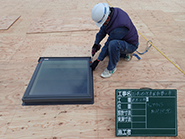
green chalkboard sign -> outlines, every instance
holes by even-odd
[[[165,89],[161,90],[157,89],[116,89],[115,92],[115,124],[116,136],[177,136],[177,91],[174,89]]]

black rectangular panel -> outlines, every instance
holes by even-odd
[[[94,102],[93,81],[93,75],[92,71],[90,67],[91,59],[90,57],[41,57],[38,62],[37,66],[28,86],[22,99],[23,103],[23,104],[27,105],[32,104],[91,104]]]

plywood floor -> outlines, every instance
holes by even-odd
[[[63,105],[41,106],[22,106],[22,97],[37,64],[38,58],[42,56],[91,56],[91,48],[94,42],[95,35],[98,29],[90,20],[91,10],[96,3],[105,1],[95,0],[91,1],[83,0],[13,0],[0,0],[0,17],[9,16],[22,16],[8,29],[4,30],[0,30],[0,138],[5,139],[64,139],[62,138],[71,139],[77,138],[90,139],[111,139],[115,138],[115,89],[138,89],[142,87],[149,87],[155,89],[177,89],[178,97],[178,138],[181,139],[185,138],[185,75],[174,66],[155,49],[152,47],[149,52],[142,56],[139,62],[135,57],[129,62],[120,60],[117,66],[117,70],[110,79],[101,79],[100,74],[107,67],[108,58],[101,62],[94,72],[94,81],[95,103],[92,105]],[[178,66],[185,72],[185,0],[157,0],[153,1],[149,0],[120,0],[110,1],[112,5],[118,6],[128,12],[138,30],[147,38],[153,41],[153,44],[174,62]],[[140,36],[140,44],[139,51],[145,50],[146,40]],[[61,22],[61,20],[70,20],[71,17],[73,22]],[[155,137],[133,137],[139,139]],[[50,19],[54,19],[53,23]],[[81,25],[85,22],[85,26]],[[90,30],[83,30],[85,28]],[[65,26],[64,30],[61,29]]]

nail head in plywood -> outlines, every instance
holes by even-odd
[[[8,16],[9,15],[0,17],[0,30],[6,30],[10,28],[21,16],[19,15],[12,15]]]

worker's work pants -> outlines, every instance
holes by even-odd
[[[138,43],[137,45],[133,45],[126,42],[127,41],[119,40],[111,40],[108,45],[108,49],[109,61],[107,68],[108,70],[112,70],[116,67],[117,63],[119,60],[120,56],[123,57],[127,54],[133,53],[138,47]]]

